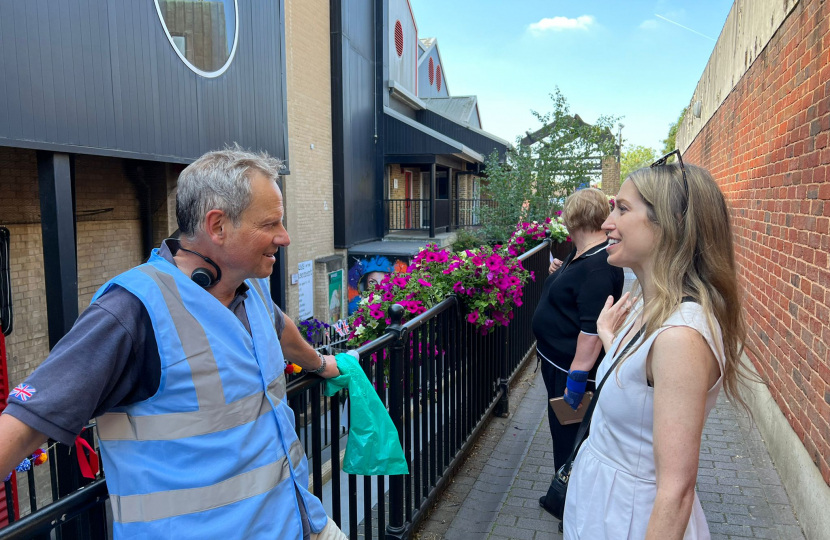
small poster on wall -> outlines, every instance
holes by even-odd
[[[298,267],[299,280],[298,278],[299,292],[299,313],[298,315],[300,320],[306,320],[314,317],[313,287],[313,260],[299,262]]]
[[[344,272],[341,268],[328,274],[328,294],[329,324],[333,324],[344,317],[343,286],[343,280]]]
[[[350,252],[349,259],[351,265],[348,270],[348,314],[352,314],[357,310],[362,294],[369,290],[374,290],[374,286],[381,283],[386,275],[392,273],[406,273],[411,255],[404,255],[370,254]]]

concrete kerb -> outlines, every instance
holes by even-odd
[[[748,388],[742,389],[741,395],[751,410],[756,424],[783,483],[807,540],[830,540],[830,487],[824,481],[819,470],[810,457],[807,451],[772,397],[766,385],[756,381],[751,381]],[[745,354],[742,359],[753,374],[758,375],[757,370]]]
[[[332,476],[332,464],[331,459],[322,464],[322,485],[326,484],[331,480]],[[308,491],[313,493],[314,485],[313,476],[310,472],[309,477],[309,482]],[[340,463],[340,470],[342,471],[343,464],[345,455],[345,449],[340,451],[340,455],[339,459]]]

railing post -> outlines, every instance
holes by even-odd
[[[432,162],[430,170],[430,209],[429,238],[435,238],[435,231],[436,209],[435,203],[436,199],[436,177],[437,171],[436,164]]]
[[[393,304],[387,312],[392,322],[387,328],[388,332],[395,334],[396,340],[391,349],[390,359],[389,412],[399,436],[399,440],[403,448],[404,440],[404,432],[403,417],[404,407],[403,384],[404,372],[403,368],[404,346],[406,331],[401,324],[405,309],[399,304]],[[404,475],[389,475],[389,522],[386,528],[386,537],[395,540],[403,540],[405,531],[404,503],[405,483]]]
[[[509,332],[508,327],[501,327],[504,335],[501,344],[500,378],[499,383],[502,393],[498,403],[494,409],[494,416],[505,418],[509,415],[509,385],[508,383],[510,374],[508,365],[509,361]]]

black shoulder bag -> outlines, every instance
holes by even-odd
[[[620,361],[627,353],[633,344],[637,342],[643,333],[642,327],[632,338],[614,362],[601,381],[596,390],[578,430],[573,450],[567,460],[554,476],[544,500],[543,506],[557,519],[562,520],[564,511],[568,482],[574,460],[581,445],[587,437],[587,433],[595,406],[598,400],[601,389]]]

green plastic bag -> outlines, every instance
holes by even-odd
[[[361,367],[355,354],[340,354],[336,355],[336,363],[342,375],[326,380],[324,394],[330,397],[343,388],[348,388],[350,414],[349,435],[346,447],[343,468],[346,473],[367,476],[408,474],[408,468],[395,426],[385,407]]]

